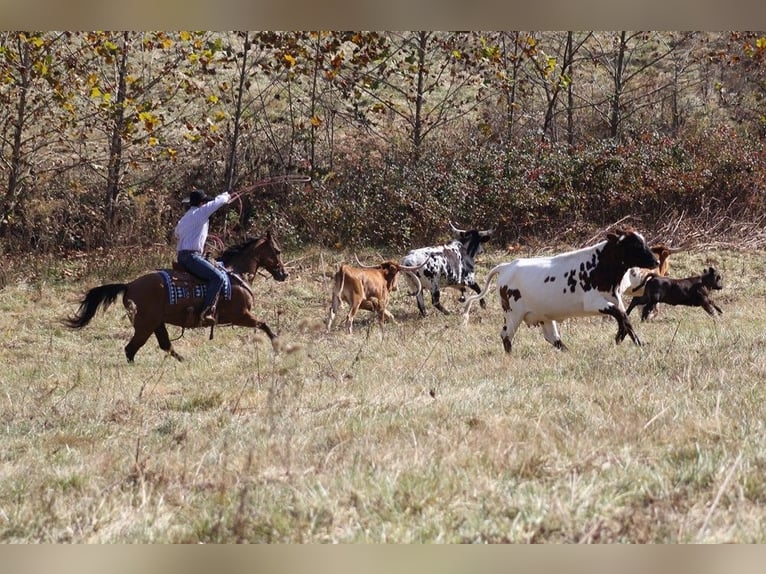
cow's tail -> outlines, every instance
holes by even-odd
[[[470,311],[471,307],[474,302],[484,298],[489,290],[491,279],[498,274],[502,267],[506,266],[506,263],[501,263],[490,270],[490,271],[486,277],[484,286],[480,293],[475,294],[468,297],[467,298],[464,304],[463,321],[464,326],[468,324]]]
[[[346,272],[345,274],[341,268],[334,276],[333,281],[331,299],[331,305],[333,312],[337,312],[339,306],[341,302],[341,299],[344,287]]]
[[[72,329],[81,329],[87,325],[93,319],[100,306],[104,311],[114,302],[119,294],[124,293],[127,289],[127,284],[118,283],[116,284],[107,284],[93,288],[86,293],[85,297],[81,300],[79,308],[76,314],[62,320],[63,324]]]
[[[342,293],[344,285],[345,275],[341,266],[340,268],[333,277],[331,291],[331,301],[327,313],[326,326],[328,333],[331,329],[333,320],[340,306]]]

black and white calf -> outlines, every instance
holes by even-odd
[[[422,286],[422,291],[430,291],[432,304],[445,315],[450,313],[443,307],[440,301],[440,288],[445,287],[459,288],[462,292],[468,286],[478,294],[481,290],[476,281],[474,268],[476,256],[483,252],[483,244],[490,240],[493,230],[460,230],[450,223],[451,229],[457,238],[443,245],[427,247],[411,250],[401,261],[402,265],[412,267],[423,266],[415,272]],[[418,308],[422,316],[426,315],[424,296],[421,291],[416,297]],[[415,283],[408,275],[407,279],[413,290],[417,290]],[[483,299],[480,304],[485,305]]]
[[[482,299],[488,292],[491,279],[497,274],[497,288],[501,306],[505,314],[501,336],[505,351],[510,353],[514,336],[522,321],[529,326],[542,326],[544,338],[558,349],[566,350],[557,329],[557,321],[579,316],[610,315],[618,322],[617,344],[628,334],[636,345],[641,344],[618,297],[617,289],[625,272],[631,267],[654,268],[658,263],[642,235],[629,228],[607,233],[607,239],[593,246],[549,257],[520,258],[494,267],[488,274],[483,290],[467,299],[464,314],[464,324],[468,321],[471,307],[474,301]]]

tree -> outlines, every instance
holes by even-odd
[[[5,235],[13,218],[18,215],[23,216],[23,204],[34,196],[36,181],[57,162],[48,162],[46,152],[62,142],[61,131],[68,122],[73,111],[67,77],[66,63],[60,55],[59,49],[69,37],[68,33],[5,32],[0,37],[0,102],[5,110],[9,111],[0,127],[0,167],[6,174],[4,192],[0,201],[0,234]]]
[[[369,119],[371,114],[389,114],[404,125],[416,162],[419,157],[423,143],[431,133],[454,122],[475,110],[486,95],[484,73],[485,60],[482,55],[479,33],[445,33],[424,31],[390,34],[389,47],[374,64],[366,69],[355,69],[353,83],[366,98],[360,97],[357,105],[364,110],[364,118]],[[378,128],[374,120],[367,125],[379,136],[389,141],[390,137]]]
[[[541,139],[558,140],[556,117],[562,92],[566,92],[567,96],[566,114],[567,118],[567,140],[570,146],[574,144],[574,93],[572,89],[573,79],[573,67],[576,55],[580,49],[590,38],[592,32],[582,33],[576,41],[574,32],[569,31],[564,34],[556,34],[545,36],[551,43],[551,50],[540,46],[540,42],[531,35],[527,41],[529,58],[535,73],[535,82],[541,87],[544,94],[546,103],[544,117],[541,130]]]
[[[83,152],[104,182],[103,225],[105,243],[114,237],[118,199],[127,189],[137,191],[168,174],[158,165],[174,162],[180,147],[206,139],[212,144],[220,140],[217,124],[226,117],[217,109],[218,99],[205,84],[196,80],[194,76],[210,74],[214,70],[221,46],[207,34],[182,32],[172,35],[161,32],[89,32],[71,49],[78,54],[76,66],[83,96],[78,103],[80,112],[78,127],[80,135],[92,142]],[[97,152],[98,148],[107,150],[105,154]]]
[[[586,45],[586,51],[596,70],[605,73],[609,80],[610,88],[608,92],[603,89],[601,84],[596,83],[596,98],[588,99],[581,92],[580,96],[595,113],[606,121],[608,137],[616,140],[620,139],[625,122],[644,108],[658,105],[667,89],[672,83],[672,77],[663,69],[657,67],[660,63],[671,55],[686,40],[687,35],[677,42],[670,41],[666,35],[660,33],[620,31],[593,35],[594,41]]]

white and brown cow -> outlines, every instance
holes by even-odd
[[[483,244],[490,240],[493,230],[462,230],[449,223],[456,239],[442,245],[426,247],[411,250],[401,261],[402,265],[422,268],[415,272],[424,290],[430,291],[433,306],[444,314],[450,313],[440,302],[440,290],[443,286],[461,289],[461,301],[464,300],[464,288],[469,287],[477,293],[481,290],[476,281],[475,270],[475,257],[483,252]],[[426,315],[424,294],[420,291],[416,296],[417,306],[422,317]],[[415,283],[408,276],[408,280],[414,289]],[[486,304],[481,300],[482,307]]]
[[[521,258],[497,265],[488,274],[483,291],[466,299],[463,323],[468,323],[471,304],[487,295],[491,279],[497,274],[497,289],[501,305],[505,315],[501,336],[505,351],[510,354],[515,333],[523,321],[529,326],[542,325],[544,338],[558,349],[566,349],[559,335],[557,321],[579,316],[608,315],[614,317],[618,323],[617,344],[628,334],[636,345],[641,344],[618,297],[617,289],[624,274],[631,267],[653,268],[658,264],[642,235],[627,227],[607,234],[607,239],[593,246],[549,257]]]

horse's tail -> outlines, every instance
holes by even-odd
[[[73,329],[80,329],[87,326],[96,313],[100,306],[105,310],[114,303],[118,295],[119,295],[127,290],[127,284],[121,283],[114,284],[107,284],[93,288],[86,293],[85,297],[81,300],[79,308],[76,314],[63,320],[64,325]]]

